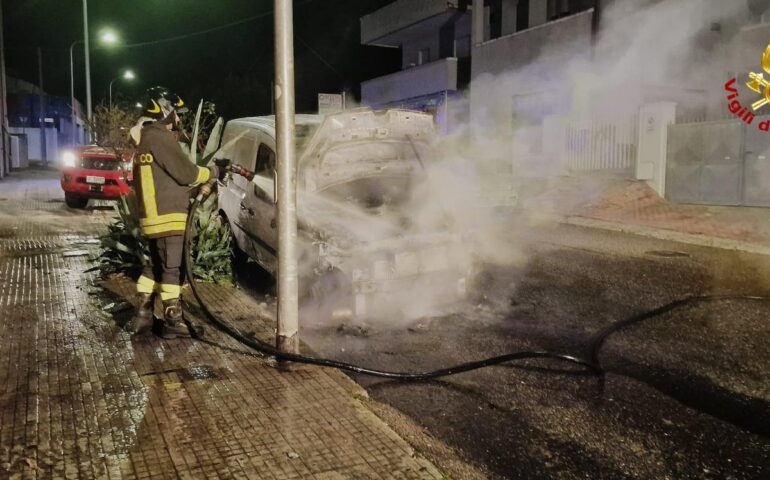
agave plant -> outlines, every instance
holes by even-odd
[[[98,264],[88,271],[99,270],[104,275],[115,273],[123,273],[133,276],[138,274],[146,263],[150,261],[148,244],[146,240],[141,234],[137,212],[137,207],[135,195],[132,191],[129,195],[122,197],[115,205],[116,218],[108,227],[108,232],[100,237],[102,252],[96,260]]]
[[[217,199],[212,194],[198,209],[195,216],[196,235],[192,240],[191,248],[194,265],[192,271],[195,278],[207,282],[219,282],[226,281],[231,282],[233,278],[231,234],[228,224],[223,221],[217,210]]]
[[[190,130],[189,143],[182,141],[179,142],[183,150],[189,157],[191,162],[197,165],[204,166],[208,165],[211,160],[219,150],[218,147],[224,123],[222,117],[215,117],[215,107],[212,103],[201,100],[198,106],[194,120],[191,125],[185,125],[185,130]]]

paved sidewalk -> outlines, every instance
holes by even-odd
[[[126,278],[101,284],[95,275],[82,273],[90,266],[86,253],[95,250],[93,239],[109,219],[109,211],[74,212],[66,208],[51,172],[32,172],[34,178],[18,179],[19,174],[0,182],[0,363],[0,478],[73,479],[114,478],[403,479],[442,478],[441,474],[374,414],[359,399],[365,393],[340,372],[312,367],[284,373],[267,360],[244,354],[242,346],[215,331],[208,331],[205,342],[189,340],[164,341],[154,338],[133,341],[118,325],[134,311],[128,307],[113,316],[104,313],[102,306],[123,306],[133,287]],[[260,306],[244,294],[232,288],[205,289],[215,309],[229,313],[244,330],[271,333],[252,321]]]
[[[588,227],[619,231],[686,243],[765,254],[770,254],[770,208],[734,207],[676,204],[664,200],[644,182],[599,176],[558,179],[524,202],[523,208],[536,212],[542,207],[548,212],[562,217],[565,223]]]
[[[734,207],[675,204],[662,199],[648,186],[642,182],[623,182],[606,192],[598,202],[578,210],[575,214],[583,217],[614,222],[645,226],[750,243],[762,243],[770,245],[770,208]]]

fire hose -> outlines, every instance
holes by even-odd
[[[270,344],[262,341],[253,336],[242,333],[237,327],[214,314],[202,299],[192,272],[194,262],[190,246],[194,234],[195,214],[204,198],[210,194],[215,183],[211,182],[203,186],[191,205],[188,216],[184,239],[185,273],[194,296],[206,318],[221,331],[247,347],[280,361],[293,362],[335,368],[344,371],[378,377],[408,381],[424,381],[506,363],[517,360],[538,358],[557,360],[579,366],[597,375],[605,374],[598,357],[600,348],[611,334],[621,329],[644,320],[651,319],[678,308],[691,304],[722,300],[770,301],[770,297],[743,295],[706,295],[692,296],[684,298],[613,324],[595,335],[590,343],[589,360],[566,354],[540,350],[519,351],[430,371],[418,372],[396,372],[365,367],[336,360],[282,351]],[[253,173],[237,165],[228,165],[228,171],[245,177],[250,180],[254,177]]]

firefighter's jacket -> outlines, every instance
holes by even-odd
[[[148,238],[157,238],[184,234],[191,193],[191,187],[208,181],[211,173],[208,168],[196,166],[191,162],[178,143],[175,134],[169,130],[163,122],[156,122],[141,129],[141,134],[133,164],[133,184],[137,198],[141,232]]]

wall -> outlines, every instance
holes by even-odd
[[[591,39],[591,26],[593,10],[589,10],[575,15],[533,28],[485,42],[473,50],[473,78],[486,73],[497,74],[527,66],[547,51],[549,58],[556,61],[560,58],[566,60],[577,55],[585,55],[590,51]]]
[[[440,48],[440,37],[437,30],[429,35],[414,35],[407,37],[402,45],[402,69],[406,69],[414,67],[420,64],[418,61],[418,54],[420,50],[429,49],[431,57],[429,61],[422,63],[428,63],[438,59],[438,55]]]
[[[370,14],[364,16],[360,19],[361,29],[361,44],[376,44],[376,40],[393,32],[403,29],[433,16],[446,12],[448,8],[456,8],[460,1],[446,0],[398,0]]]
[[[502,130],[512,130],[514,97],[534,97],[534,103],[542,106],[550,114],[560,113],[555,110],[560,107],[569,108],[571,94],[559,80],[567,77],[566,65],[570,63],[590,56],[593,9],[572,16],[476,45],[472,52],[471,115],[474,120],[486,118]],[[559,65],[564,65],[564,71],[558,72]]]
[[[57,128],[45,128],[46,146],[46,154],[44,158],[41,146],[41,134],[39,128],[10,127],[8,132],[12,135],[18,135],[21,141],[26,144],[27,158],[31,161],[46,161],[49,163],[56,163],[59,157],[59,141]]]
[[[448,17],[447,22],[432,29],[425,29],[414,28],[402,33],[402,70],[418,65],[418,53],[425,48],[430,49],[430,59],[427,63],[443,58],[455,56],[454,43],[459,39],[467,36],[470,47],[471,23],[471,14],[457,12],[454,16]],[[446,32],[442,32],[442,28],[446,28]],[[470,50],[466,53],[470,55]]]
[[[457,91],[457,70],[458,64],[457,59],[447,58],[367,81],[362,83],[361,87],[362,95],[362,102],[367,105],[379,105],[391,103],[397,101],[444,91]]]

